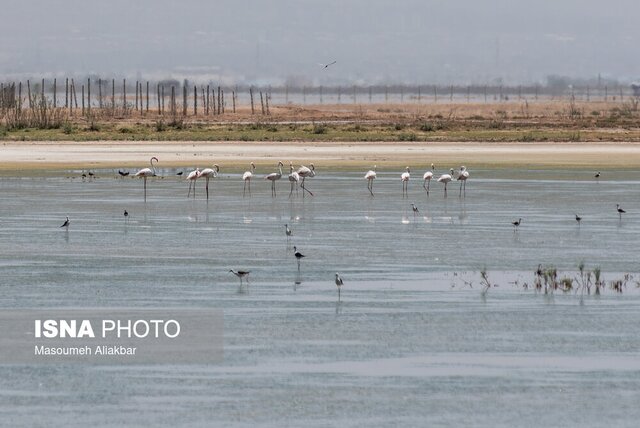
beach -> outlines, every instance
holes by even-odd
[[[152,142],[130,141],[105,142],[3,142],[0,148],[0,170],[7,172],[16,171],[34,171],[82,168],[100,169],[146,167],[150,156],[159,157],[159,167],[206,167],[215,163],[231,170],[244,168],[251,160],[259,166],[274,164],[280,160],[286,164],[292,161],[294,165],[313,163],[318,166],[342,169],[370,168],[375,163],[380,168],[394,168],[409,165],[419,169],[434,163],[440,168],[458,167],[463,164],[469,167],[574,168],[611,169],[636,167],[640,162],[640,143],[601,142],[547,143],[399,142],[178,142],[156,141]]]

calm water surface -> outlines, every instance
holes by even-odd
[[[307,186],[316,196],[288,198],[289,185],[285,177],[280,183],[274,200],[260,170],[252,185],[253,197],[243,198],[239,174],[223,174],[211,183],[208,204],[201,181],[196,200],[186,198],[188,184],[166,169],[163,177],[148,181],[148,200],[144,204],[141,180],[114,178],[112,171],[97,171],[99,178],[86,182],[53,172],[45,177],[0,177],[0,308],[53,307],[209,307],[225,310],[225,358],[223,364],[204,366],[0,366],[0,419],[10,426],[209,426],[215,423],[225,426],[388,426],[394,424],[440,426],[638,426],[640,386],[640,296],[633,278],[622,296],[607,290],[603,296],[580,299],[572,294],[547,297],[516,287],[512,282],[530,282],[539,263],[573,272],[582,260],[589,267],[601,266],[607,280],[640,271],[636,247],[640,241],[640,176],[632,171],[607,172],[600,182],[593,181],[593,171],[472,170],[465,198],[458,198],[458,184],[452,182],[444,199],[441,184],[433,181],[429,198],[422,190],[421,172],[413,174],[407,199],[401,198],[399,172],[378,172],[374,199],[368,195],[363,174],[320,170]],[[485,267],[498,286],[481,298],[479,271]],[[242,288],[230,268],[251,270],[250,285]],[[345,282],[340,303],[332,279],[339,271]],[[306,255],[298,270],[292,246]],[[615,204],[619,203],[629,212],[619,220]],[[68,231],[59,228],[67,214],[72,220]],[[285,239],[284,223],[293,229],[293,238]],[[523,218],[519,231],[514,233],[511,222]],[[577,212],[584,218],[580,227],[573,218]],[[414,216],[412,202],[421,210]]]

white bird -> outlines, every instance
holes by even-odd
[[[194,169],[196,170],[190,172],[185,180],[189,181],[189,186],[188,197],[190,196],[191,190],[193,186],[193,191],[194,197],[195,199],[195,183],[200,176],[200,172],[199,168]]]
[[[295,186],[296,193],[298,193],[298,185],[300,181],[300,177],[299,175],[294,169],[294,168],[291,161],[290,164],[290,172],[288,176],[288,179],[291,184],[291,187],[289,197],[291,197],[293,192]]]
[[[369,181],[368,182],[368,189],[372,197],[373,196],[374,196],[372,189],[373,185],[373,180],[375,180],[377,176],[376,169],[377,171],[377,165],[374,165],[373,170],[369,170],[365,175],[364,178]]]
[[[305,183],[305,179],[308,178],[314,177],[316,175],[315,170],[314,164],[312,162],[309,167],[307,167],[303,165],[297,170],[298,175],[302,178],[301,186],[303,190],[303,198],[304,196],[304,191],[307,191],[313,197],[313,193],[307,189],[306,190]]]
[[[247,183],[248,184],[249,192],[250,197],[251,195],[250,183],[253,176],[253,174],[256,168],[254,163],[252,161],[250,164],[251,169],[243,174],[242,179],[244,181],[243,196],[244,198],[247,187]]]
[[[447,184],[452,181],[454,172],[453,169],[450,169],[450,174],[443,174],[439,177],[437,181],[443,183],[444,183],[444,194],[446,198],[447,192]]]
[[[216,163],[215,165],[214,163],[213,168],[207,168],[203,169],[200,173],[200,177],[204,177],[205,179],[205,185],[207,201],[209,198],[209,179],[217,177],[219,171],[219,167]]]
[[[432,162],[431,167],[431,171],[428,171],[424,173],[423,178],[423,187],[426,191],[429,196],[430,182],[433,177],[434,165]]]
[[[62,228],[63,227],[68,229],[69,225],[70,225],[70,221],[68,216],[67,216],[65,221],[60,227]]]
[[[332,65],[336,64],[338,62],[334,60],[334,61],[331,62],[327,64],[319,63],[319,65],[323,67],[325,69]]]
[[[335,283],[337,287],[339,298],[340,301],[341,289],[342,285],[343,287],[343,281],[338,272],[335,275]]]
[[[462,196],[463,190],[463,186],[464,188],[464,193],[466,197],[466,182],[469,177],[469,172],[467,171],[465,166],[461,166],[460,169],[457,179],[457,180],[461,182],[460,185],[460,191],[459,196]]]
[[[276,181],[281,179],[282,175],[282,168],[283,164],[280,160],[278,163],[278,172],[271,173],[264,177],[265,180],[270,180],[272,183],[272,197],[276,197],[276,189],[275,185]]]
[[[240,270],[238,271],[234,271],[232,268],[229,272],[233,273],[236,276],[240,279],[240,285],[242,288],[243,282],[243,278],[248,276],[250,273],[250,271],[244,271]],[[249,283],[249,281],[247,278],[247,283]]]
[[[135,174],[134,173],[134,177],[142,177],[144,181],[144,199],[146,202],[146,198],[147,178],[150,177],[155,177],[156,175],[155,167],[153,161],[158,162],[158,158],[153,156],[150,160],[150,162],[151,168],[144,168],[140,170]]]
[[[402,173],[401,175],[401,179],[403,187],[403,197],[408,195],[408,184],[410,177],[410,169],[408,165],[406,168],[406,172]]]

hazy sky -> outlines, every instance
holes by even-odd
[[[0,0],[3,17],[0,27],[0,74],[85,73],[155,77],[177,77],[190,76],[252,82],[276,81],[285,79],[323,83],[349,82],[370,83],[389,81],[412,83],[482,83],[501,78],[508,82],[542,81],[549,73],[589,78],[599,75],[630,80],[640,77],[640,24],[640,1],[636,0],[423,0],[181,0]],[[338,60],[329,70],[322,70],[317,63]]]

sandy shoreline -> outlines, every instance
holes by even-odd
[[[206,167],[214,163],[233,169],[243,167],[252,160],[257,164],[271,164],[281,160],[286,164],[290,161],[297,164],[314,162],[317,166],[341,168],[367,168],[375,163],[380,168],[412,165],[418,168],[434,163],[441,165],[477,167],[481,166],[500,167],[516,166],[520,167],[615,168],[632,168],[640,165],[640,143],[471,143],[359,142],[355,143],[287,142],[160,142],[123,141],[119,142],[5,142],[0,145],[0,170],[7,172],[13,171],[79,168],[129,168],[146,166],[151,155],[160,158],[159,167]]]

